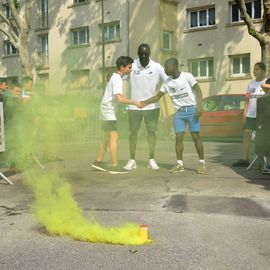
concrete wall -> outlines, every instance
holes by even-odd
[[[164,62],[169,58],[178,56],[177,55],[177,6],[173,4],[169,4],[165,2],[160,2],[160,7],[159,11],[160,15],[160,30],[159,37],[160,47],[159,58],[162,65],[164,65]],[[167,31],[172,32],[173,37],[172,42],[172,50],[166,50],[162,49],[163,47],[163,31]]]
[[[130,52],[130,56],[136,58],[137,56],[137,49],[139,44],[144,43],[148,43],[151,48],[151,58],[158,61],[159,51],[159,18],[159,1],[143,0],[130,0],[130,17],[129,28]]]

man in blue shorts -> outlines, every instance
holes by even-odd
[[[200,125],[199,118],[202,113],[202,108],[201,104],[202,98],[202,92],[197,82],[191,73],[184,72],[180,72],[178,68],[178,61],[174,58],[169,58],[165,64],[165,72],[169,77],[162,86],[159,92],[154,96],[146,100],[142,101],[142,105],[145,105],[156,102],[167,92],[170,96],[175,109],[174,120],[174,128],[176,136],[175,148],[177,160],[177,164],[169,171],[173,173],[184,172],[183,153],[184,148],[183,141],[186,128],[186,124],[188,124],[199,158],[198,174],[206,173],[206,167],[204,157],[204,153],[203,144],[199,135],[200,129]]]

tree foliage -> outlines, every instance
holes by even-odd
[[[258,40],[260,44],[261,48],[261,60],[265,63],[267,67],[268,73],[270,73],[270,0],[263,0],[263,8],[262,25],[261,29],[256,29],[254,23],[252,19],[249,15],[246,7],[245,0],[235,0],[236,3],[241,13],[241,17],[247,26],[249,34]]]

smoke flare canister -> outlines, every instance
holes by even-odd
[[[140,235],[142,240],[146,242],[147,240],[148,242],[148,225],[144,224],[143,224],[141,225],[140,226]]]

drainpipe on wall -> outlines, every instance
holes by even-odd
[[[129,53],[129,0],[126,0],[126,54],[128,57]]]
[[[101,16],[102,22],[101,21],[102,33],[102,88],[104,89],[102,89],[104,92],[106,82],[105,81],[105,41],[104,24],[104,0],[101,0],[101,14],[102,12]]]

